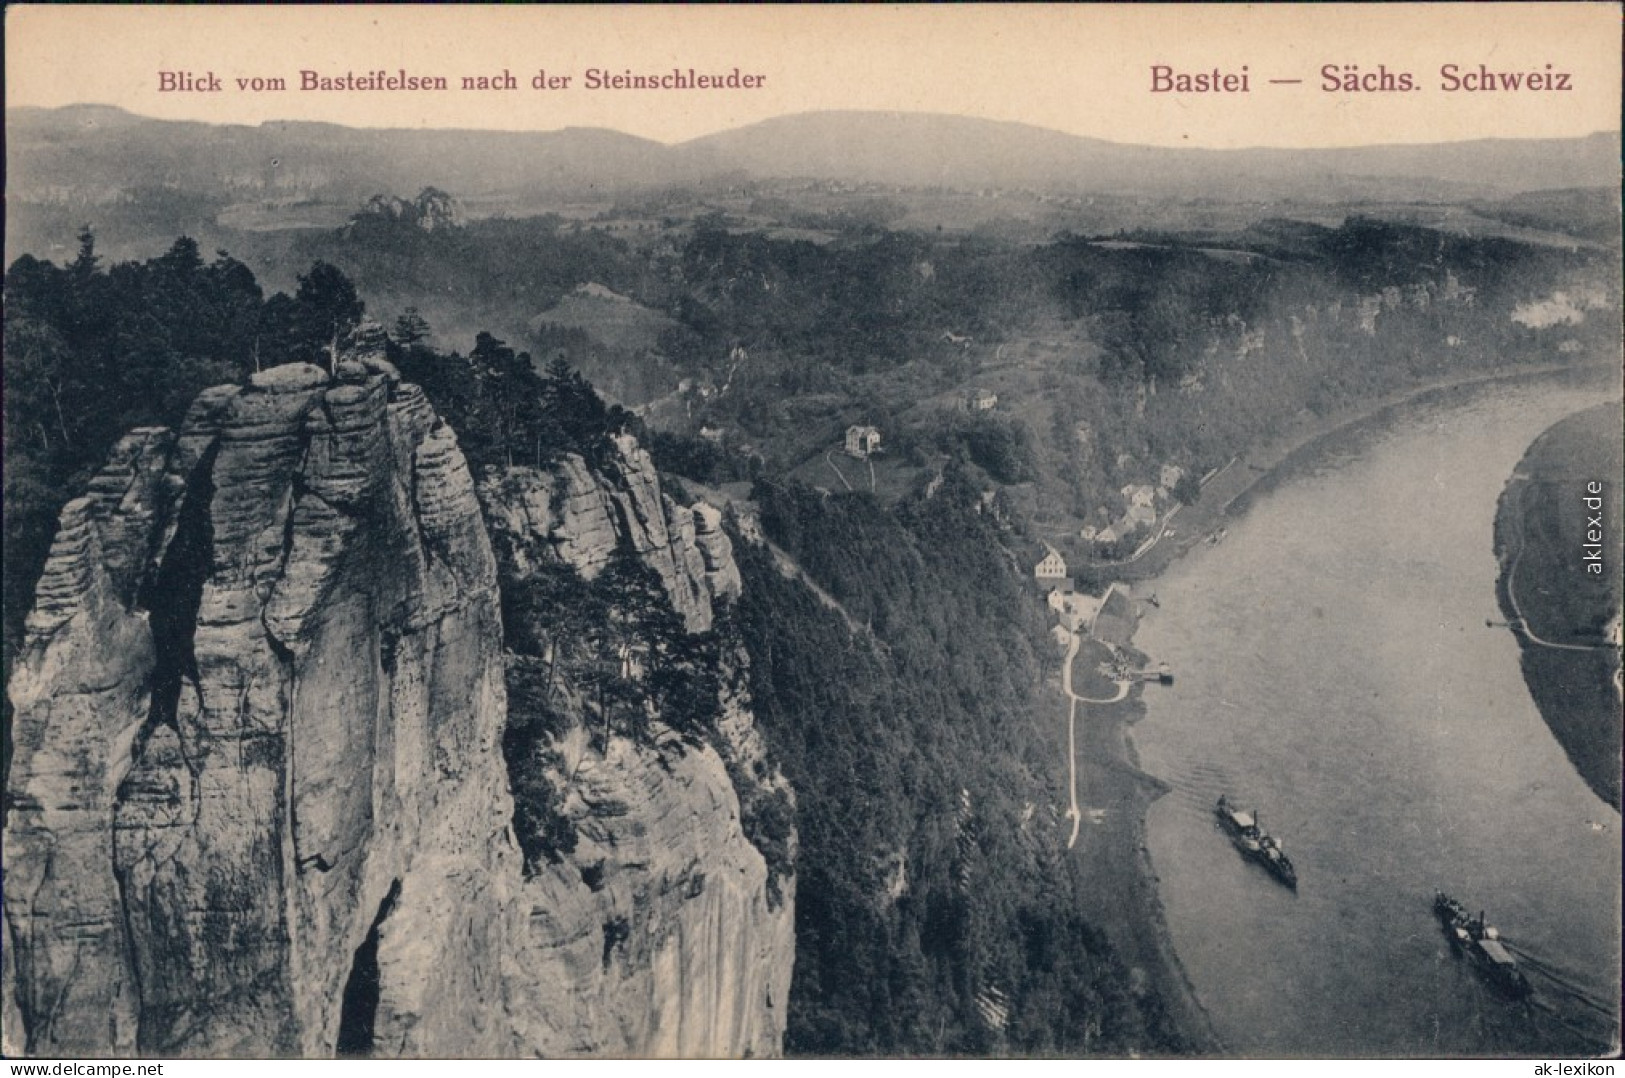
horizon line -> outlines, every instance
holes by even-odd
[[[420,125],[354,125],[332,120],[290,117],[251,121],[161,117],[135,111],[123,105],[88,100],[58,105],[6,104],[6,114],[27,111],[47,113],[86,109],[108,110],[150,123],[262,129],[269,126],[300,124],[369,132],[440,132],[515,136],[557,134],[573,131],[605,132],[667,148],[674,149],[715,137],[798,117],[852,115],[949,119],[1028,129],[1065,138],[1123,148],[1222,154],[1262,152],[1298,152],[1317,153],[1389,148],[1461,146],[1480,143],[1571,142],[1625,134],[1625,125],[1574,135],[1511,135],[1413,141],[1380,141],[1334,145],[1274,144],[1252,144],[1244,146],[1211,146],[1149,142],[1126,142],[1094,135],[1084,135],[1025,121],[929,110],[891,109],[811,109],[784,113],[671,141],[663,140],[608,126],[571,124],[553,128],[532,128]]]

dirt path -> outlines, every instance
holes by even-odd
[[[1525,540],[1521,505],[1514,503],[1508,516],[1517,542],[1517,551],[1506,575],[1506,592],[1517,621],[1511,626],[1514,632],[1520,633],[1532,643],[1551,649],[1583,652],[1612,650],[1612,645],[1575,645],[1549,641],[1536,634],[1517,599],[1516,588],[1517,573],[1525,548]],[[1512,496],[1520,502],[1523,492],[1521,488]]]
[[[825,457],[826,462],[831,469],[837,476],[840,481],[848,492],[852,492],[854,489],[839,468],[834,462],[832,458],[833,450],[826,450]]]
[[[1087,792],[1089,805],[1078,805],[1071,852],[1085,866],[1089,882],[1080,899],[1079,911],[1103,931],[1140,990],[1159,998],[1178,1040],[1148,1047],[1151,1054],[1182,1058],[1223,1056],[1225,1052],[1187,978],[1169,937],[1157,887],[1158,881],[1145,846],[1144,815],[1151,804],[1169,788],[1140,769],[1125,739],[1125,728],[1139,717],[1140,706],[1135,695],[1125,693],[1125,699],[1114,706],[1088,705],[1081,696],[1069,695],[1069,746],[1073,751],[1073,781]]]
[[[858,622],[844,606],[800,567],[790,555],[776,544],[764,536],[762,540],[768,549],[779,572],[787,578],[799,580],[813,593],[823,605],[841,615],[849,630],[855,635],[872,637],[868,627]]]
[[[1114,697],[1107,699],[1086,698],[1077,694],[1072,688],[1072,668],[1074,659],[1081,647],[1082,637],[1077,631],[1070,633],[1070,640],[1063,664],[1063,688],[1068,700],[1068,754],[1069,776],[1069,808],[1066,815],[1070,818],[1072,826],[1066,848],[1071,849],[1075,847],[1079,835],[1082,813],[1077,798],[1077,766],[1076,721],[1078,703],[1109,704],[1123,700],[1128,696],[1130,685],[1124,681],[1116,682],[1118,690]]]

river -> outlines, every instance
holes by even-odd
[[[1518,644],[1498,620],[1492,527],[1498,495],[1530,442],[1563,416],[1607,399],[1606,391],[1549,383],[1497,384],[1395,409],[1313,446],[1250,502],[1218,546],[1197,548],[1156,581],[1161,608],[1148,608],[1135,645],[1177,672],[1174,685],[1145,689],[1146,716],[1131,731],[1142,767],[1174,788],[1147,813],[1147,842],[1175,951],[1222,1041],[1235,1055],[1332,1057],[1574,1054],[1605,1049],[1617,1015],[1620,944],[1620,816],[1582,782],[1536,710],[1521,676]],[[1436,888],[1486,911],[1530,971],[1537,992],[1528,1006],[1502,998],[1451,948],[1430,906]],[[1282,839],[1301,877],[1296,895],[1241,857],[1215,825],[1212,806],[1221,792],[1260,810],[1264,826]]]

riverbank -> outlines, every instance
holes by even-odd
[[[1501,568],[1496,587],[1498,603],[1521,647],[1523,676],[1540,714],[1578,772],[1597,795],[1618,810],[1621,804],[1621,737],[1618,684],[1620,652],[1606,637],[1620,607],[1621,474],[1625,472],[1619,437],[1619,405],[1609,404],[1577,413],[1552,426],[1531,444],[1497,501],[1494,549]],[[1593,521],[1600,523],[1595,574],[1587,571],[1587,534]]]
[[[1180,509],[1173,534],[1166,536],[1134,562],[1094,563],[1084,567],[1098,576],[1133,582],[1150,581],[1189,550],[1208,541],[1230,517],[1245,510],[1248,501],[1295,473],[1295,465],[1319,453],[1326,443],[1400,409],[1435,402],[1490,386],[1548,379],[1618,384],[1618,367],[1610,364],[1544,364],[1511,366],[1492,372],[1433,380],[1322,416],[1303,416],[1283,434],[1234,459],[1202,488],[1201,497]]]
[[[1130,698],[1116,705],[1087,706],[1079,730],[1079,772],[1086,823],[1079,853],[1089,858],[1090,870],[1121,895],[1117,910],[1102,910],[1103,919],[1116,929],[1117,947],[1139,967],[1146,969],[1177,1025],[1188,1033],[1196,1054],[1220,1056],[1227,1053],[1173,946],[1160,893],[1158,876],[1146,843],[1146,811],[1169,787],[1141,771],[1129,729],[1145,715],[1142,695],[1159,689],[1137,685]],[[1490,386],[1548,379],[1573,379],[1583,384],[1618,376],[1605,367],[1538,366],[1517,368],[1423,385],[1326,417],[1303,421],[1289,433],[1240,458],[1205,487],[1201,499],[1179,513],[1177,533],[1162,540],[1134,565],[1105,567],[1119,580],[1133,581],[1142,600],[1148,594],[1150,582],[1183,553],[1204,545],[1257,497],[1294,475],[1344,438],[1353,438],[1397,409],[1447,402]],[[1107,803],[1108,815],[1089,817],[1090,806]]]
[[[1074,854],[1086,864],[1093,887],[1085,917],[1101,926],[1129,973],[1131,988],[1143,999],[1158,999],[1170,1027],[1179,1032],[1178,1043],[1153,1047],[1148,1054],[1178,1058],[1225,1056],[1226,1052],[1173,947],[1146,842],[1145,813],[1170,787],[1140,769],[1125,730],[1145,714],[1139,697],[1144,687],[1136,685],[1126,699],[1112,704],[1077,703],[1076,757],[1081,822]]]

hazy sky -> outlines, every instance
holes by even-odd
[[[357,126],[418,126],[548,130],[568,126],[606,127],[671,142],[794,112],[843,108],[940,112],[1016,121],[1122,142],[1198,146],[1326,146],[1499,137],[1569,136],[1618,128],[1620,112],[1620,7],[1616,4],[1410,4],[1402,5],[989,6],[826,8],[273,7],[195,8],[10,6],[5,14],[8,105],[113,104],[152,117],[250,123],[279,119],[321,120]],[[686,68],[766,76],[761,88],[729,90],[616,90],[585,87],[587,69],[658,74]],[[450,79],[444,92],[300,90],[302,69],[329,76],[398,70]],[[1461,71],[1567,73],[1570,91],[1444,92],[1440,68],[1449,63]],[[1249,93],[1152,93],[1153,65],[1188,74],[1247,72]],[[1356,64],[1361,75],[1409,73],[1420,88],[1411,92],[1324,91],[1322,68]],[[221,92],[159,92],[162,71],[217,75]],[[519,83],[514,90],[462,90],[461,78],[507,72]],[[238,91],[235,78],[286,79],[283,92]],[[569,89],[532,89],[541,70],[571,79]],[[1303,79],[1299,85],[1270,85],[1270,79]]]

